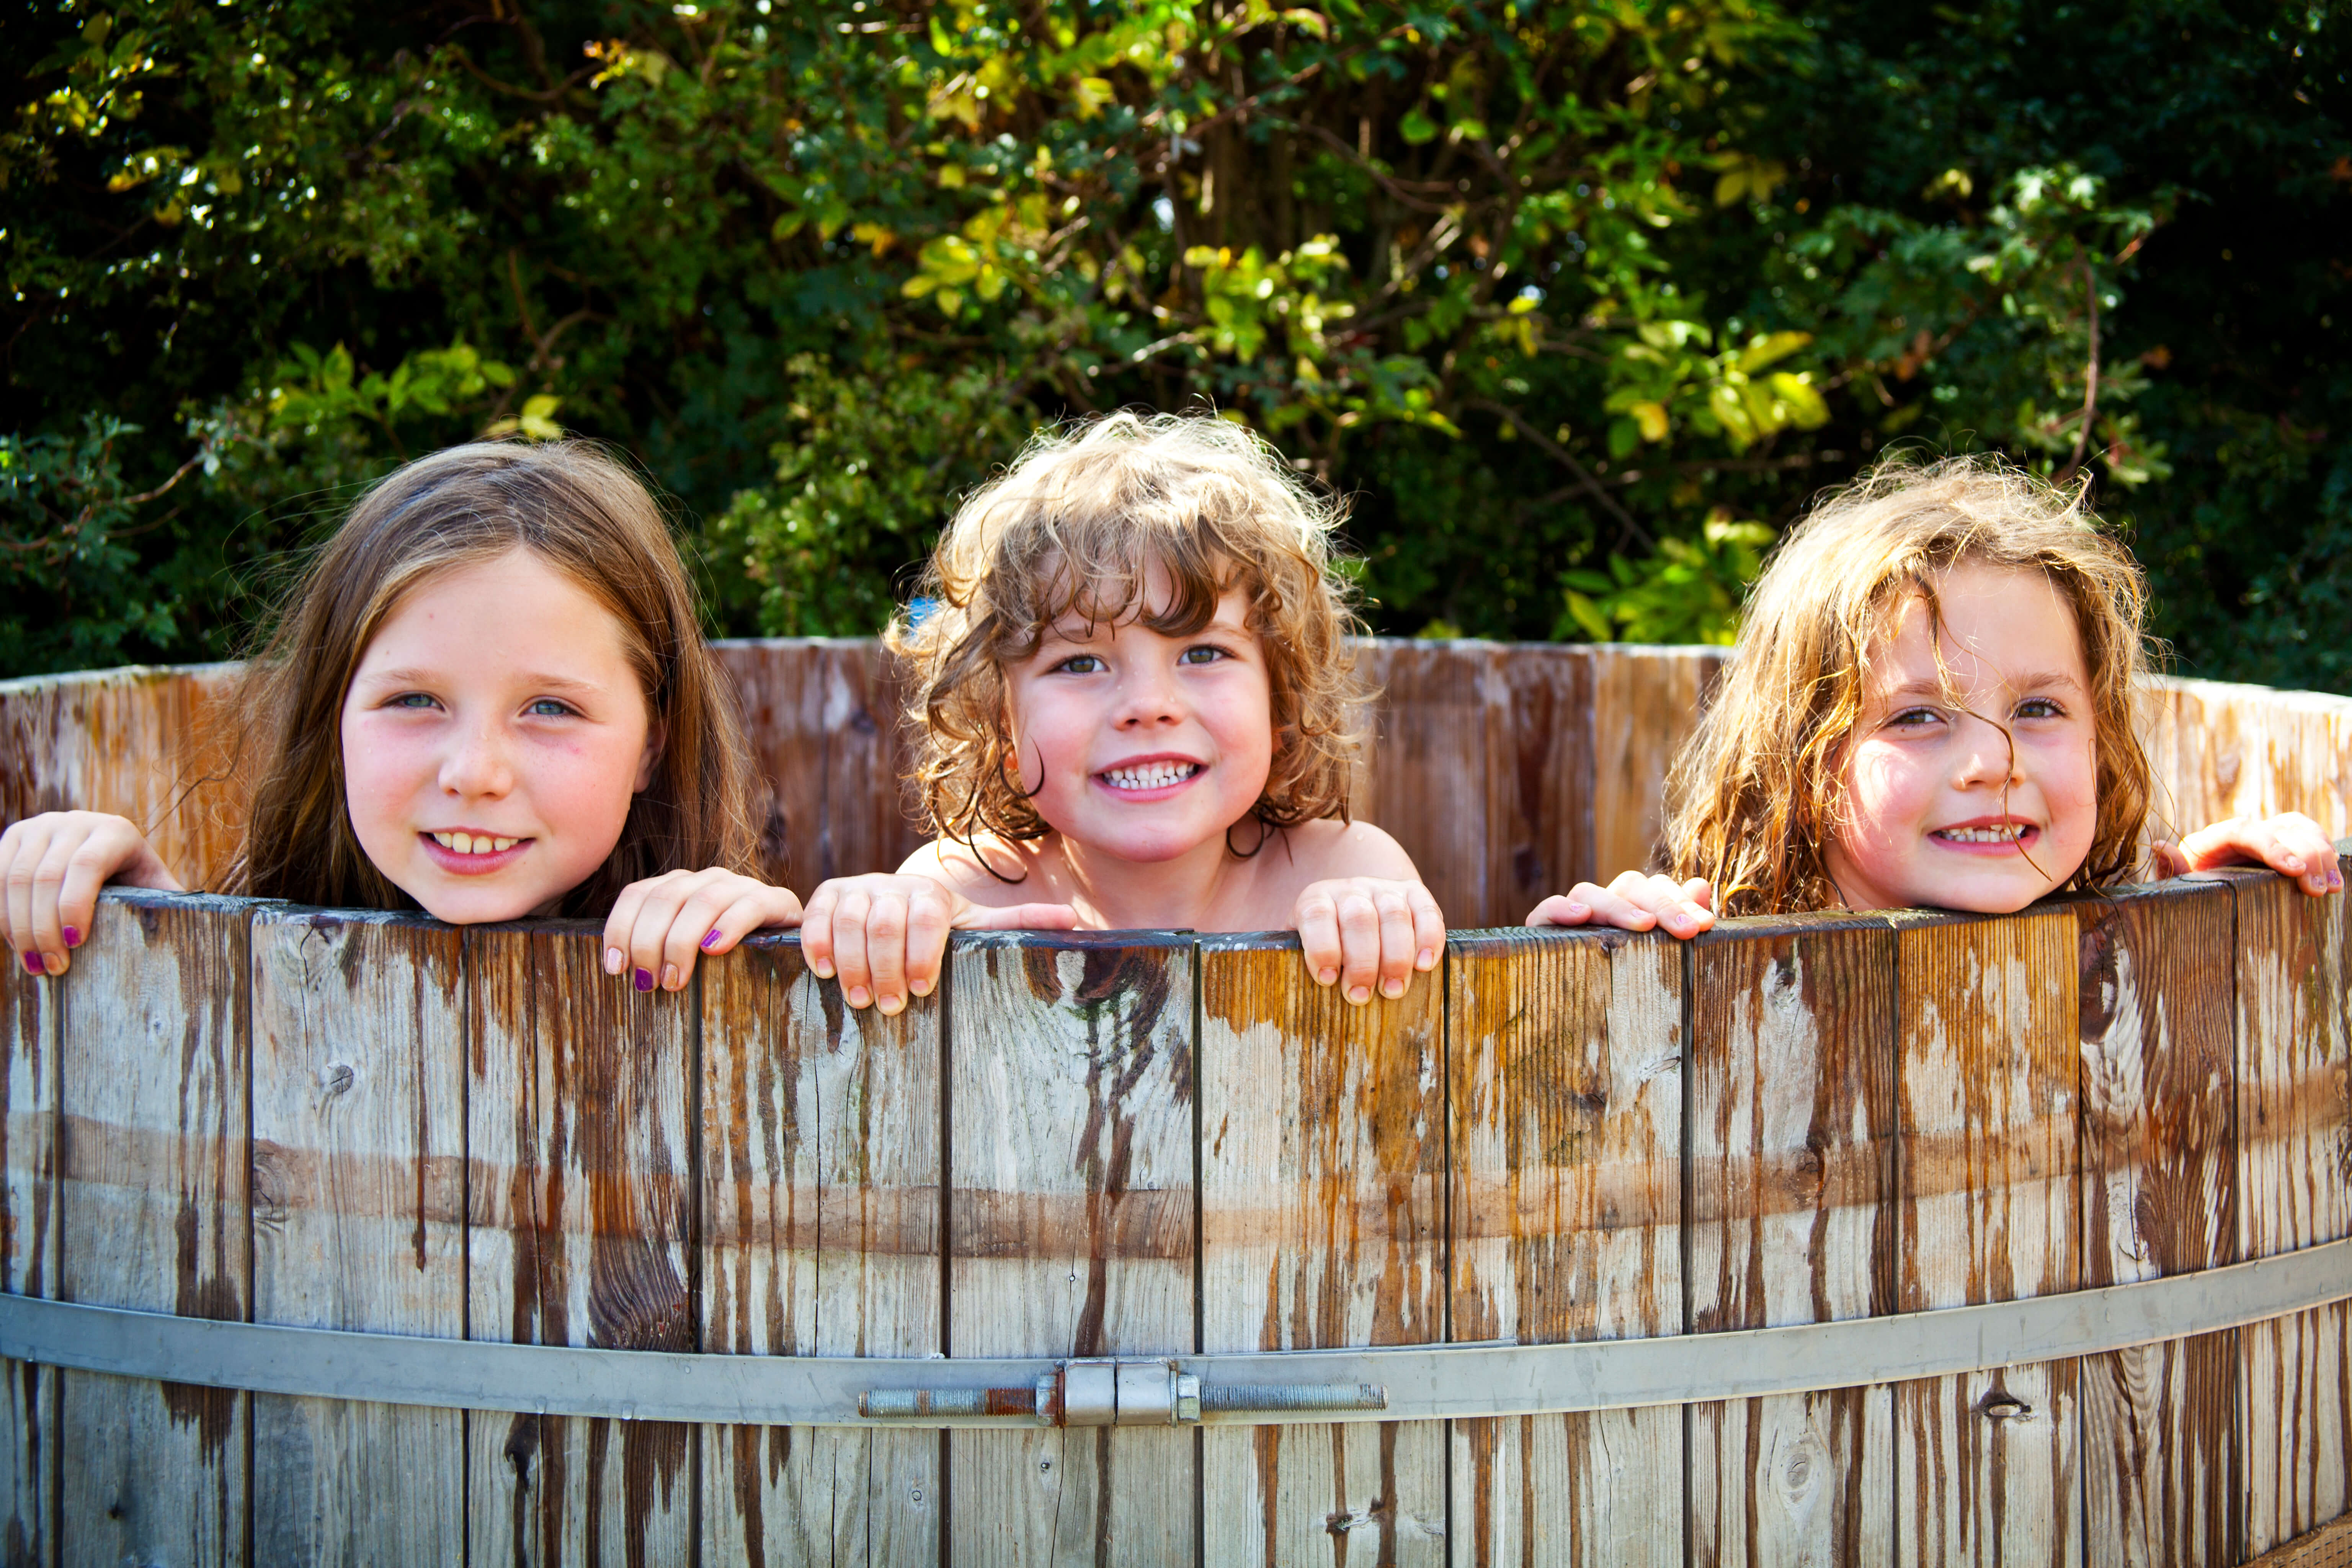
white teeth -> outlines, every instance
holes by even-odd
[[[1985,827],[1948,828],[1937,831],[1937,836],[1951,841],[1966,843],[2000,843],[2015,841],[2025,829],[2021,825],[2006,824]]]
[[[519,838],[473,835],[464,832],[436,832],[431,835],[440,846],[460,854],[486,854],[505,851],[520,842]]]
[[[1156,762],[1108,770],[1101,776],[1115,788],[1126,790],[1146,790],[1162,787],[1185,780],[1199,771],[1201,764],[1177,762]]]

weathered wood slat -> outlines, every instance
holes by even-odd
[[[0,1290],[45,1299],[56,1294],[58,1273],[58,984],[32,978],[13,966],[0,984]],[[50,1562],[57,1470],[57,1370],[29,1363],[0,1360],[6,1403],[0,1410],[0,1504],[7,1515],[0,1527],[0,1563],[44,1565]]]
[[[2077,902],[2083,1100],[2084,1289],[2186,1273],[2236,1260],[2231,889],[2222,882],[2181,880]],[[2084,1359],[2080,1368],[2088,1560],[2095,1564],[2198,1563],[2236,1562],[2235,1395],[2236,1335],[2231,1331]]]
[[[602,970],[595,933],[552,924],[526,929],[476,928],[466,933],[469,1017],[467,1336],[533,1343],[678,1351],[697,1349],[688,1222],[693,1192],[688,1140],[694,1011],[691,993],[638,993]],[[576,1564],[686,1562],[691,1552],[693,1428],[676,1424],[515,1415],[467,1418],[469,1557],[476,1563]]]
[[[1451,1110],[1453,1339],[1544,1343],[1677,1334],[1683,1329],[1682,1196],[1684,952],[1665,937],[1519,932],[1456,936],[1448,954],[1448,1066]],[[1456,1563],[1683,1564],[1683,1411],[1665,1407],[1453,1423],[1453,1557]]]
[[[1854,1319],[1890,1312],[1895,1296],[1895,934],[1879,918],[1827,917],[1728,921],[1693,944],[1689,1216],[1691,1330],[1706,1332]],[[1883,1564],[1892,1560],[1895,1486],[1892,1385],[1879,1385],[1692,1406],[1690,1464],[1692,1563],[1710,1564]]]
[[[702,984],[702,1348],[709,1353],[923,1356],[941,1351],[940,1006],[921,1000],[895,1019],[844,1006],[837,983],[820,984],[803,965],[796,939],[763,936],[704,966]],[[703,1428],[702,1560],[707,1563],[934,1563],[939,1557],[940,1436],[933,1431],[745,1426]]]
[[[259,1322],[455,1339],[464,1335],[465,1009],[460,932],[415,916],[264,910],[253,920],[253,1318]],[[457,1561],[464,1553],[463,1418],[458,1412],[257,1394],[254,1399],[253,1550],[256,1562],[356,1565]]]
[[[1444,1340],[1444,1085],[1441,987],[1424,975],[1400,999],[1354,1007],[1309,979],[1296,948],[1255,938],[1201,939],[1201,1190],[1202,1347],[1207,1352],[1437,1342]],[[1223,1428],[1203,1434],[1204,1558],[1213,1562],[1438,1563],[1446,1556],[1446,1451],[1442,1422]]]
[[[2172,837],[2228,817],[2295,811],[2312,816],[2331,835],[2352,834],[2352,698],[2210,681],[2174,679],[2153,681],[2144,693],[2141,732],[2154,766],[2158,789],[2153,805],[2160,826]]]
[[[248,1316],[248,921],[247,901],[110,891],[61,987],[58,1298],[186,1316],[241,1320]],[[250,1398],[238,1393],[72,1373],[59,1374],[61,1493],[58,1562],[67,1564],[242,1563],[246,1538]]]
[[[241,839],[249,782],[232,765],[236,731],[235,699],[243,667],[208,664],[164,668],[142,667],[0,683],[0,826],[39,812],[76,808],[120,814],[140,826],[169,865],[192,887],[216,887]]]
[[[1593,649],[1591,723],[1593,762],[1591,866],[1575,875],[1604,883],[1621,871],[1655,869],[1662,864],[1664,784],[1672,759],[1693,727],[1728,650],[1719,648],[1614,646]]]
[[[1360,668],[1379,690],[1355,814],[1391,830],[1409,854],[1440,906],[1459,921],[1479,921],[1491,913],[1487,872],[1489,830],[1486,781],[1465,776],[1465,763],[1487,757],[1491,722],[1485,680],[1485,645],[1406,642],[1370,645],[1360,651]]]
[[[2077,972],[2074,914],[2064,908],[1994,921],[1920,915],[1898,916],[1898,1252],[1896,1308],[1906,1312],[2076,1289],[2081,1273]],[[2076,1364],[2071,1361],[1906,1383],[1895,1388],[1898,1561],[1906,1563],[2075,1564],[2083,1555]]]
[[[949,1347],[958,1356],[1168,1354],[1194,1343],[1193,957],[1189,939],[1116,932],[1086,939],[967,938],[950,959]],[[1196,1434],[1181,1430],[1101,1427],[950,1432],[950,1556],[957,1564],[1077,1561],[1185,1564],[1194,1562],[1199,1477]]]
[[[2271,1257],[2352,1235],[2352,924],[2343,895],[2311,899],[2284,879],[2264,876],[2239,883],[2236,952],[2238,1192],[2239,1251],[2242,1258]],[[2352,1454],[2352,1302],[2241,1330],[2240,1426],[2244,1496],[2243,1552],[2249,1558],[2271,1550],[2352,1509],[2347,1490],[2347,1454]]]
[[[1593,794],[1589,783],[1594,777],[1593,682],[1597,661],[1588,650],[1561,647],[1518,647],[1489,646],[1482,680],[1487,701],[1486,748],[1484,758],[1486,795],[1486,896],[1482,909],[1442,907],[1456,928],[1517,926],[1543,898],[1566,890],[1597,868]]]

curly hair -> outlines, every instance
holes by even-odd
[[[1245,427],[1216,416],[1118,414],[1039,432],[1007,471],[966,499],[942,534],[920,583],[916,612],[901,613],[885,637],[911,671],[907,712],[917,739],[913,768],[926,831],[970,843],[982,830],[1010,840],[1036,839],[1051,830],[1003,763],[1013,743],[1004,667],[1034,656],[1049,626],[1075,612],[1094,626],[1135,621],[1167,637],[1191,636],[1209,625],[1223,594],[1238,586],[1248,599],[1247,624],[1265,647],[1276,740],[1270,770],[1252,815],[1270,829],[1349,813],[1349,790],[1360,745],[1355,723],[1366,700],[1348,637],[1357,627],[1348,586],[1334,572],[1331,542],[1344,509],[1317,497],[1269,445]],[[1146,588],[1154,567],[1166,575],[1168,602],[1150,605]]]
[[[2147,587],[2137,564],[2086,509],[2081,488],[2068,492],[1996,459],[1963,456],[1924,464],[1897,456],[1822,499],[1780,548],[1755,586],[1712,705],[1678,755],[1668,786],[1666,843],[1675,876],[1713,881],[1719,909],[1728,914],[1778,914],[1836,907],[1842,900],[1824,864],[1825,841],[1846,808],[1843,765],[1863,702],[1871,662],[1898,606],[1916,596],[1937,625],[1938,579],[1962,561],[2042,573],[2073,611],[2091,684],[2097,817],[2092,849],[2063,884],[2069,889],[2104,886],[2130,873],[2149,807],[2152,773],[2133,725],[2135,689],[2150,665],[2142,630]]]

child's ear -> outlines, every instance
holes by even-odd
[[[650,722],[632,792],[642,793],[649,787],[666,744],[666,724],[658,717]]]

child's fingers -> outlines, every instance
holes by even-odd
[[[658,984],[667,990],[681,990],[687,984],[708,940],[719,931],[722,920],[738,901],[752,901],[755,920],[761,905],[755,893],[770,890],[738,874],[715,868],[691,875],[680,885],[681,900],[661,941]]]
[[[801,946],[803,958],[813,973],[820,979],[832,978],[835,972],[834,946],[834,921],[840,892],[830,880],[814,889],[803,913],[801,924]]]
[[[646,894],[648,883],[632,883],[622,890],[608,915],[603,936],[603,965],[607,975],[620,976],[626,971],[635,928]]]
[[[1343,953],[1336,901],[1328,890],[1311,887],[1301,898],[1296,911],[1296,924],[1301,940],[1303,957],[1311,975],[1318,984],[1333,984],[1339,980]]]
[[[1594,890],[1589,884],[1580,884],[1572,894],[1547,896],[1526,918],[1524,924],[1532,928],[1580,926],[1593,918],[1591,898]]]
[[[944,889],[918,890],[908,899],[907,931],[905,936],[906,978],[908,993],[915,997],[928,996],[936,988],[948,939],[958,914]]]
[[[1591,910],[1587,923],[1638,931],[1653,930],[1659,923],[1655,914],[1612,884],[1609,889],[1581,886],[1577,890]]]
[[[13,824],[0,841],[0,881],[5,881],[5,915],[8,942],[22,967],[34,973],[42,973],[34,915],[36,876],[47,850],[52,833],[49,825],[38,818]]]
[[[907,952],[909,924],[908,898],[901,893],[876,897],[866,925],[866,955],[871,973],[871,985],[875,1004],[884,1016],[894,1016],[905,1008],[907,994]]]
[[[1372,900],[1357,888],[1343,888],[1335,897],[1340,947],[1340,985],[1347,999],[1355,1005],[1369,1003],[1378,976],[1381,955],[1381,915]]]
[[[1692,900],[1684,886],[1664,876],[1648,876],[1628,872],[1614,879],[1609,892],[1650,914],[1656,923],[1676,936],[1687,939],[1712,925],[1713,914]]]
[[[673,872],[636,885],[641,894],[626,934],[625,966],[635,989],[642,993],[673,985],[665,972],[676,968],[667,955],[668,942],[683,906],[700,884],[695,873]]]
[[[69,855],[55,906],[61,928],[58,934],[63,949],[70,950],[86,939],[93,925],[98,895],[118,866],[121,845],[100,843],[95,836]]]
[[[1445,925],[1443,914],[1433,897],[1423,884],[1415,883],[1409,886],[1406,897],[1412,914],[1415,968],[1424,971],[1434,969],[1444,948],[1445,938]]]
[[[1402,889],[1382,889],[1370,896],[1380,919],[1379,984],[1381,994],[1392,999],[1402,996],[1413,972],[1417,951],[1415,925],[1412,907]]]
[[[842,891],[835,910],[832,934],[834,968],[845,1001],[854,1008],[863,1008],[872,1002],[867,929],[874,900],[864,889],[853,888]]]

